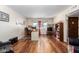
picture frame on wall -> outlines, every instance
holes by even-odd
[[[0,21],[2,21],[9,22],[9,14],[8,14],[4,12],[0,11]]]

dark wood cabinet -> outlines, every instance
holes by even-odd
[[[55,28],[56,32],[55,31],[56,35],[55,35],[58,40],[63,42],[64,38],[63,40],[64,35],[63,32],[64,28],[63,27],[63,23],[62,22],[55,24]]]

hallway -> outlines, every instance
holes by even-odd
[[[10,51],[12,51],[16,53],[66,53],[71,52],[68,49],[68,42],[69,44],[68,37],[69,39],[68,34],[68,17],[70,15],[71,11],[74,11],[74,9],[72,10],[73,7],[77,8],[77,6],[73,5],[75,6],[67,5],[7,5],[5,6],[0,6],[1,10],[0,8],[1,11],[2,9],[1,14],[4,14],[4,16],[1,16],[0,17],[2,17],[2,20],[0,22],[0,27],[1,27],[0,31],[0,35],[1,49],[1,54],[2,52],[4,53]],[[10,47],[10,46],[12,47],[8,49],[4,49],[3,47],[8,48],[6,47]],[[73,20],[71,23],[72,24],[74,24]],[[7,28],[6,30],[4,29]],[[72,31],[74,30],[69,30]],[[38,36],[41,35],[40,37]],[[6,13],[6,17],[5,15]],[[67,14],[68,16],[66,16]],[[5,16],[5,20],[4,18]],[[48,35],[50,36],[47,36]]]
[[[24,52],[29,53],[67,53],[67,44],[64,43],[56,40],[56,39],[53,38],[55,37],[45,36],[40,36],[42,37],[38,38],[40,40],[36,41],[33,41],[24,39],[20,40],[12,46],[15,53],[20,53],[18,52],[22,53],[26,53]]]
[[[74,0],[71,1],[71,0],[66,1],[62,0],[30,0],[21,0],[23,1],[16,0],[10,1],[12,2],[5,0],[1,0],[0,3],[1,4],[0,7],[0,58],[3,59],[35,59],[75,59],[73,58],[77,59],[77,58],[79,59],[79,55],[78,55],[74,53],[79,53],[79,2]]]

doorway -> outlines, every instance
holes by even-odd
[[[71,38],[78,38],[78,17],[69,17],[68,20],[68,37]]]

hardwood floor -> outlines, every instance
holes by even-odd
[[[38,38],[38,41],[34,41],[23,39],[20,40],[12,46],[13,49],[15,53],[67,53],[67,44],[64,43],[56,40],[54,37],[50,36],[42,36]]]

